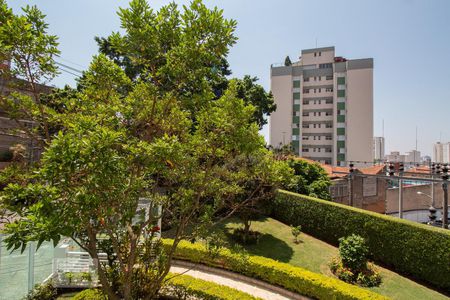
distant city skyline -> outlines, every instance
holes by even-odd
[[[447,15],[450,10],[450,1],[440,0],[428,1],[410,0],[388,1],[344,1],[338,4],[332,0],[316,1],[245,1],[231,0],[227,1],[209,0],[205,4],[210,7],[217,6],[224,10],[225,17],[235,19],[238,23],[236,34],[239,40],[231,50],[228,59],[234,77],[241,77],[247,74],[261,78],[259,83],[269,90],[270,84],[270,64],[282,63],[288,54],[294,62],[300,54],[301,49],[330,46],[334,45],[344,57],[374,57],[374,136],[382,136],[382,123],[384,118],[385,153],[393,151],[406,152],[415,149],[415,128],[418,127],[418,150],[425,155],[432,155],[433,145],[440,140],[444,143],[450,141],[450,121],[449,116],[450,104],[450,36],[448,32],[450,21]],[[97,51],[94,36],[105,36],[120,29],[120,22],[116,12],[118,7],[128,6],[128,1],[86,0],[57,2],[49,0],[7,0],[8,5],[18,12],[20,7],[29,4],[35,4],[46,14],[50,32],[60,37],[61,62],[77,69],[85,69]],[[74,76],[63,72],[53,83],[60,87],[66,84],[75,85]],[[156,0],[148,2],[156,9],[170,1]],[[261,131],[268,141],[268,125]],[[186,5],[188,0],[179,2]]]

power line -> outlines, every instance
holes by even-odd
[[[86,67],[82,65],[71,61],[63,58],[59,55],[56,55],[57,57],[63,61],[64,61],[68,63],[72,63],[70,64],[76,65],[84,69],[86,69]]]
[[[59,70],[72,75],[76,77],[80,77],[80,75],[78,74],[76,74],[61,67],[58,68]]]
[[[81,74],[84,72],[74,68],[62,63],[55,61],[55,63],[61,67],[62,67],[66,68],[75,72],[77,72]]]

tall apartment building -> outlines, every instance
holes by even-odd
[[[450,142],[444,143],[436,142],[438,143],[434,144],[433,151],[433,162],[442,163],[450,163]]]
[[[378,162],[382,162],[384,160],[385,152],[385,141],[384,137],[374,137],[373,140],[373,157],[374,161]]]
[[[302,50],[300,59],[289,66],[271,66],[271,89],[278,109],[270,115],[270,144],[274,147],[291,144],[296,155],[318,161],[322,163],[340,166],[345,166],[350,161],[373,161],[373,58],[348,60],[342,57],[336,57],[334,47],[327,47]]]

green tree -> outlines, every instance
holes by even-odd
[[[292,64],[291,60],[289,56],[286,56],[284,64],[286,66],[291,66]]]
[[[292,179],[293,174],[292,170],[286,162],[274,159],[273,154],[267,149],[262,148],[257,152],[255,152],[251,155],[240,156],[231,161],[234,169],[239,169],[242,174],[238,185],[244,188],[243,192],[236,197],[231,198],[227,206],[230,210],[238,215],[243,224],[243,239],[245,240],[249,237],[251,222],[259,217],[264,211],[266,201],[270,201],[275,195],[276,189]],[[229,210],[226,214],[230,215]]]
[[[25,115],[48,126],[30,134],[44,135],[42,160],[21,171],[26,175],[18,182],[8,184],[1,194],[0,208],[8,212],[5,241],[10,249],[24,249],[28,241],[38,241],[38,248],[44,241],[52,240],[56,245],[62,236],[70,237],[96,261],[100,252],[108,253],[108,262],[99,264],[97,271],[102,288],[109,299],[151,299],[157,294],[168,272],[173,254],[180,240],[204,238],[219,212],[227,211],[225,218],[244,207],[255,194],[262,197],[260,184],[245,185],[251,170],[257,169],[262,171],[252,178],[268,184],[277,181],[266,177],[280,176],[280,172],[263,172],[261,165],[276,166],[264,148],[264,139],[258,134],[258,125],[252,122],[255,108],[239,98],[239,83],[232,80],[221,97],[216,99],[208,79],[215,76],[213,65],[219,65],[236,39],[233,34],[236,22],[224,18],[220,10],[207,8],[199,1],[194,1],[180,12],[174,2],[154,12],[144,0],[133,0],[128,8],[119,10],[123,34],[115,33],[110,36],[111,44],[120,53],[127,53],[130,64],[140,70],[133,80],[121,67],[104,55],[95,56],[89,68],[79,82],[78,90],[67,89],[38,103],[28,95],[16,93],[15,98],[6,97],[7,101],[19,99],[28,105],[21,108]],[[173,246],[165,252],[157,238],[157,214],[144,214],[142,206],[146,199],[151,199],[149,211],[160,205],[170,213],[175,234]],[[11,58],[18,36],[11,36],[2,29],[0,37],[1,52]],[[36,74],[44,70],[41,78],[54,76],[56,69],[35,69]],[[41,45],[40,50],[46,53],[47,46],[55,43],[53,38]],[[35,22],[45,25],[42,14],[36,13]],[[253,164],[242,164],[242,158],[257,158]],[[3,13],[10,11],[2,1]],[[47,65],[54,63],[50,54]],[[14,116],[14,106],[7,111]],[[31,21],[24,20],[26,29]],[[37,64],[40,56],[35,55]]]
[[[0,94],[0,106],[16,124],[20,131],[26,133],[35,145],[42,146],[50,140],[49,124],[52,119],[48,117],[51,112],[41,101],[41,93],[44,89],[43,85],[56,76],[58,72],[53,57],[59,54],[57,37],[47,33],[48,26],[43,20],[45,16],[34,6],[27,6],[23,9],[23,15],[15,15],[4,0],[0,0],[0,61],[9,61],[12,68],[0,70],[0,74],[6,88]],[[32,126],[20,121],[24,119],[33,121]],[[28,92],[26,94],[17,90]]]
[[[255,108],[253,120],[257,123],[261,129],[267,123],[266,116],[271,114],[276,108],[272,94],[265,91],[261,85],[257,84],[258,78],[246,75],[241,79],[233,79],[237,84],[238,97],[244,100],[246,104],[252,104]],[[142,77],[142,73],[147,69],[145,65],[146,60],[140,60],[134,59],[135,54],[135,50],[128,47],[123,47],[123,42],[118,42],[115,33],[107,37],[96,37],[95,39],[99,47],[99,51],[107,56],[123,69],[128,77],[134,81]],[[204,60],[202,67],[211,71],[205,73],[205,78],[211,87],[216,99],[220,98],[228,88],[230,81],[227,77],[232,74],[224,53],[219,60]],[[170,28],[170,33],[165,32],[161,33],[156,30],[153,34],[157,36],[153,42],[158,42],[157,48],[168,49],[175,46],[179,41],[175,38],[170,39],[165,36],[178,36],[176,22],[172,21],[172,25],[164,27],[164,31]],[[179,91],[189,97],[193,90],[185,88]],[[165,58],[156,58],[154,63],[163,65],[167,59]],[[173,88],[170,84],[168,88]]]
[[[284,185],[284,188],[290,191],[323,199],[328,200],[330,199],[329,189],[331,182],[326,172],[318,163],[312,162],[302,159],[289,158],[288,162],[290,166],[294,171],[294,176],[293,180],[288,183]]]

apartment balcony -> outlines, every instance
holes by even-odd
[[[314,141],[313,136],[310,136],[309,139],[306,140],[302,139],[302,144],[305,145],[312,145],[317,146],[321,145],[322,146],[326,146],[330,147],[333,145],[333,141],[331,140],[326,140],[324,136],[323,137],[322,135],[320,140],[315,139]]]
[[[327,80],[318,80],[314,81],[313,78],[308,81],[304,81],[302,82],[304,87],[310,87],[319,86],[328,85],[333,86],[334,82],[333,83],[333,79]]]
[[[309,101],[309,103],[304,103],[303,105],[303,109],[306,110],[327,110],[333,109],[333,103],[325,103],[322,99],[321,104],[314,104],[314,102],[313,101]]]
[[[322,114],[321,116],[315,115],[317,116],[311,115],[311,112],[309,116],[303,116],[302,119],[303,121],[308,122],[308,121],[313,122],[311,121],[318,122],[332,122],[333,120],[333,115],[328,115],[328,116],[323,113]]]
[[[301,152],[302,156],[303,157],[308,158],[314,160],[319,160],[322,158],[331,158],[333,157],[333,153],[331,152],[323,152],[323,150],[320,152],[310,152],[313,150],[311,149],[310,148],[308,152],[303,151]]]
[[[312,124],[310,124],[310,128],[301,128],[303,135],[310,133],[309,134],[315,133],[319,134],[323,133],[332,134],[334,133],[334,129],[332,128],[325,128],[323,124],[321,127],[322,128],[313,128]]]

